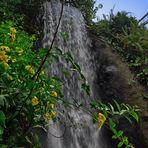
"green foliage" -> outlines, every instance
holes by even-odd
[[[139,108],[135,107],[137,106],[132,107],[127,104],[122,103],[120,104],[116,101],[114,101],[114,105],[109,104],[111,103],[106,104],[102,104],[104,103],[94,101],[90,104],[92,108],[99,110],[97,111],[104,115],[107,121],[105,123],[106,126],[112,131],[113,135],[112,134],[112,139],[115,139],[119,141],[118,146],[118,147],[122,147],[123,145],[127,148],[133,148],[133,145],[129,142],[128,137],[123,135],[125,133],[121,130],[119,130],[118,126],[120,119],[125,119],[132,124],[133,121],[137,121],[138,123],[139,118],[138,116]],[[101,118],[95,113],[93,116],[93,121],[97,121],[99,118],[100,120],[103,118]]]
[[[4,113],[1,111],[0,112],[0,142],[2,140],[2,136],[4,132],[5,122],[6,118]]]
[[[116,44],[116,38],[118,35],[123,33],[124,31],[122,30],[126,27],[128,31],[129,31],[131,27],[131,23],[136,24],[137,24],[137,22],[135,18],[131,16],[128,16],[128,13],[124,11],[120,12],[119,12],[115,15],[113,14],[113,10],[111,10],[109,15],[107,18],[104,14],[104,19],[97,22],[92,26],[92,32],[93,30],[95,34],[96,33],[101,36],[105,37],[111,41],[109,42],[115,42]]]
[[[97,7],[95,7],[95,5],[96,1],[94,0],[69,0],[70,4],[71,3],[76,7],[78,7],[81,11],[86,21],[86,23],[90,25],[92,22],[92,18],[93,20],[96,16],[96,13],[99,8],[102,8],[100,6],[102,5],[100,5]]]
[[[111,10],[111,12],[108,19],[106,17],[102,20],[96,23],[92,28],[95,33],[96,31],[98,35],[103,37],[107,40],[109,44],[111,44],[116,51],[127,61],[129,66],[134,73],[135,73],[135,77],[145,86],[147,86],[148,84],[148,71],[147,67],[148,63],[148,49],[147,51],[148,45],[148,30],[144,27],[140,25],[138,25],[138,23],[134,17],[130,16],[128,16],[128,13],[124,12],[118,12],[115,16]]]
[[[0,26],[0,77],[0,110],[2,110],[0,118],[1,132],[1,136],[3,133],[2,143],[7,144],[8,148],[10,146],[17,147],[28,142],[24,138],[20,138],[27,134],[31,127],[38,125],[43,126],[51,119],[56,117],[55,107],[54,107],[56,103],[56,99],[61,96],[61,87],[58,80],[51,78],[47,79],[43,71],[41,71],[39,78],[35,80],[36,81],[31,80],[40,63],[41,63],[42,57],[40,57],[40,52],[35,54],[32,50],[33,41],[35,40],[35,36],[28,36],[28,34],[22,30],[16,30],[15,23],[9,21],[0,23]],[[5,120],[5,126],[1,125]],[[44,49],[40,50],[43,52]]]
[[[23,28],[28,31],[32,33],[39,31],[40,26],[39,26],[34,23],[37,15],[39,15],[40,10],[42,6],[42,5],[46,0],[2,0],[0,2],[1,9],[0,7],[0,21],[3,21],[7,19],[15,20],[15,22],[17,17],[17,23],[23,25]],[[60,0],[63,1],[65,4],[68,3],[73,6],[79,8],[83,15],[87,24],[90,25],[92,24],[92,18],[93,20],[96,16],[96,13],[99,8],[101,9],[102,7],[101,3],[100,5],[95,7],[95,0],[65,0],[67,1]],[[47,1],[51,1],[49,0],[47,0]]]

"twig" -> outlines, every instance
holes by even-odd
[[[59,20],[58,19],[58,24],[55,31],[53,38],[53,39],[49,48],[45,56],[38,69],[34,75],[33,74],[32,80],[34,80],[36,76],[39,77],[40,72],[49,55],[51,50],[52,50],[53,45],[55,41],[58,31],[58,27],[59,28],[62,17],[64,5],[64,2],[62,2],[61,10]]]

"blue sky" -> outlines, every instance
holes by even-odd
[[[103,8],[98,10],[97,15],[97,17],[102,18],[102,14],[109,14],[110,9],[113,8],[113,7],[115,4],[114,13],[118,12],[116,11],[126,10],[128,12],[132,12],[132,16],[134,16],[138,19],[140,19],[147,11],[148,13],[148,0],[96,0],[96,4],[98,5],[99,3],[103,4]]]

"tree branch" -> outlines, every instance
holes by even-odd
[[[64,2],[62,2],[61,10],[59,20],[58,19],[58,24],[55,31],[51,44],[45,56],[38,69],[31,79],[34,80],[37,75],[37,79],[39,77],[40,73],[41,70],[49,55],[51,50],[52,50],[53,45],[55,41],[58,31],[58,27],[59,28],[62,17],[64,5]]]

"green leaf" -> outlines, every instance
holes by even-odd
[[[73,64],[75,70],[76,68],[78,71],[82,71],[81,70],[80,66],[76,63]]]
[[[114,113],[114,107],[109,103],[108,103],[112,112]]]
[[[2,144],[0,144],[0,148],[7,148],[7,146]]]
[[[128,143],[128,137],[124,137],[123,140],[123,142],[126,146]]]
[[[5,98],[7,95],[2,95],[4,94],[0,95],[0,105],[4,106],[4,102]]]
[[[115,99],[114,101],[119,112],[121,111],[121,109],[119,104]]]
[[[112,128],[114,128],[116,125],[110,117],[109,119],[109,126]]]
[[[0,135],[2,135],[4,130],[0,125]]]
[[[139,118],[137,113],[133,111],[132,110],[131,115],[138,123]]]
[[[74,62],[74,60],[70,52],[67,52],[66,55],[68,56],[65,56],[69,59],[68,60],[72,62],[73,60]]]
[[[87,83],[86,85],[86,82],[82,84],[81,87],[86,93],[86,94],[90,96],[90,87]]]
[[[97,102],[94,101],[90,103],[91,108],[95,108],[96,109],[98,105],[97,106]]]
[[[112,139],[117,139],[118,138],[115,134],[114,136],[113,134]]]
[[[0,112],[0,124],[1,126],[5,126],[5,122],[6,118],[4,113],[1,111]]]
[[[128,123],[132,124],[132,120],[128,117],[126,115],[122,115],[130,122]]]
[[[119,141],[118,148],[122,146],[124,144],[122,141],[120,143]]]
[[[118,137],[121,137],[123,135],[123,131],[120,130],[117,134]]]
[[[27,136],[25,138],[28,143],[32,144],[32,143],[31,139]]]
[[[148,94],[143,94],[143,98],[147,100],[148,100]]]
[[[64,54],[63,53],[62,49],[58,47],[54,47],[56,48],[56,53],[60,55]]]
[[[82,80],[86,80],[85,76],[80,72],[80,76]]]

